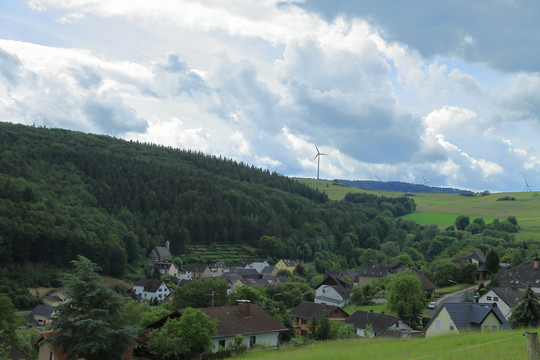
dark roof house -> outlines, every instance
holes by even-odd
[[[399,330],[405,330],[409,331],[413,329],[397,317],[383,314],[379,314],[369,311],[364,311],[358,310],[345,320],[346,323],[353,325],[358,336],[362,337],[366,336],[364,331],[369,324],[372,328],[373,333],[370,336],[375,337],[390,329]]]
[[[341,318],[345,319],[349,316],[341,307],[330,305],[314,303],[314,302],[303,301],[296,307],[290,310],[289,315],[293,317],[296,317],[304,319],[310,319],[314,318],[317,320],[321,320],[325,314],[331,315],[334,314]]]
[[[0,354],[7,356],[7,359],[14,360],[32,360],[32,357],[28,355],[9,340],[0,340]],[[2,352],[3,349],[3,354]]]
[[[501,287],[520,289],[525,289],[529,283],[535,293],[540,293],[540,261],[536,261],[532,262],[526,263],[510,268],[500,268],[496,275],[495,275],[499,281]]]

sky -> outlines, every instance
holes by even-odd
[[[527,185],[540,187],[540,2],[525,0],[426,0],[406,1],[332,0],[279,1],[273,0],[105,0],[0,0],[0,121],[73,130],[198,151],[243,162],[288,176],[317,178],[316,146],[325,155],[320,158],[320,178],[331,179],[400,181],[480,191],[502,192],[523,191]]]

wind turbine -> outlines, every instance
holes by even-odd
[[[431,182],[426,181],[425,177],[423,175],[422,177],[424,181],[424,185],[430,184]]]
[[[320,157],[328,154],[322,153],[321,153],[316,145],[315,145],[317,152],[313,160],[317,159],[318,160],[317,175],[317,180],[319,180],[319,175],[320,161]]]
[[[526,177],[524,177],[525,181],[525,185],[522,190],[526,190],[525,189],[530,192],[532,187],[535,187],[530,185],[529,185],[527,181]]]

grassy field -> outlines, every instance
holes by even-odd
[[[357,311],[358,310],[364,311],[368,311],[373,310],[374,314],[375,313],[381,314],[383,312],[387,315],[397,315],[396,313],[389,310],[386,303],[382,304],[359,305],[357,305],[353,303],[350,303],[344,307],[344,310],[350,315]]]
[[[514,330],[516,331],[471,332],[427,338],[403,339],[367,339],[317,343],[315,344],[297,347],[283,347],[279,349],[263,350],[258,350],[244,354],[238,357],[242,359],[267,359],[272,360],[277,358],[281,360],[322,359],[470,359],[511,360],[528,359],[524,330]]]
[[[424,193],[416,194],[412,197],[417,205],[416,212],[402,217],[424,225],[433,224],[443,228],[453,225],[456,218],[461,215],[466,215],[473,219],[480,216],[487,222],[497,219],[503,219],[511,215],[516,217],[521,228],[520,232],[515,235],[517,240],[537,240],[540,233],[540,192],[517,192],[515,193],[496,193],[485,196],[462,196],[458,194],[434,193]],[[387,196],[403,196],[403,193],[365,190],[347,186],[337,185],[327,180],[301,179],[297,180],[326,193],[331,200],[340,200],[349,192],[363,192]],[[515,201],[496,201],[506,196],[515,198]]]

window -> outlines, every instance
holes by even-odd
[[[226,346],[226,340],[219,340],[219,347],[221,347],[225,348]]]
[[[303,326],[304,325],[307,325],[308,324],[308,320],[304,319],[303,318],[301,322]]]
[[[439,330],[440,330],[440,320],[437,319],[436,322],[436,329]]]
[[[250,336],[249,342],[250,346],[250,347],[256,344],[256,336]]]
[[[487,296],[487,301],[491,301],[492,299],[492,297],[491,296]]]
[[[496,303],[499,299],[498,297],[493,297],[493,299]]]

